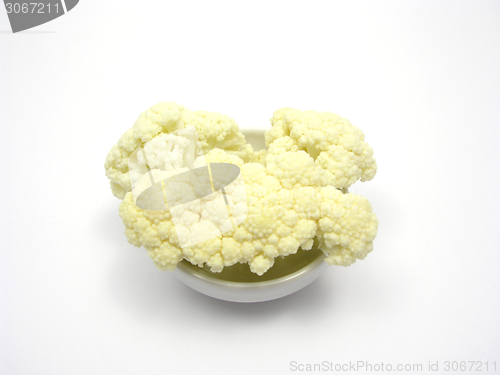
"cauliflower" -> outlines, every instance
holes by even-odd
[[[347,266],[364,257],[372,250],[378,222],[367,199],[359,195],[347,193],[346,189],[358,180],[365,181],[375,177],[376,165],[372,149],[364,140],[363,133],[340,116],[324,112],[281,109],[274,113],[271,129],[265,134],[268,150],[254,151],[245,141],[235,122],[226,116],[203,111],[191,112],[174,103],[160,103],[140,115],[133,128],[125,133],[109,153],[105,165],[113,194],[122,200],[119,211],[128,241],[138,247],[144,247],[157,266],[163,270],[172,270],[184,259],[195,265],[209,267],[213,273],[238,263],[247,263],[252,272],[262,275],[273,266],[276,258],[295,254],[299,249],[310,250],[316,244],[326,255],[327,264]],[[208,164],[211,183],[201,183],[199,177]],[[195,182],[181,179],[190,172],[199,174]],[[217,182],[213,173],[221,174],[222,182]],[[166,184],[178,184],[171,190]],[[219,166],[234,166],[227,170]]]
[[[129,172],[129,157],[134,151],[155,138],[184,128],[188,126],[194,126],[198,135],[204,153],[216,148],[222,149],[247,161],[253,156],[253,147],[245,143],[245,139],[234,120],[222,114],[204,111],[192,112],[173,102],[160,102],[142,113],[131,128],[122,135],[118,142],[108,153],[105,163],[106,175],[109,179],[112,192],[118,199],[123,199],[126,193],[131,191],[131,186]]]
[[[365,137],[361,130],[351,124],[348,120],[329,112],[303,111],[295,109],[286,108],[277,110],[271,119],[272,128],[265,135],[266,144],[269,149],[269,153],[278,154],[288,151],[304,150],[314,159],[317,166],[324,170],[327,180],[327,184],[339,188],[347,188],[358,180],[369,181],[375,176],[377,167],[372,148],[364,141]]]

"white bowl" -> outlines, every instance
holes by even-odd
[[[247,264],[238,264],[226,268],[220,273],[212,273],[208,268],[195,266],[185,260],[179,263],[174,272],[175,276],[186,285],[199,292],[211,297],[227,301],[238,302],[261,302],[280,298],[291,294],[307,286],[319,277],[328,266],[324,261],[325,256],[320,250],[314,249],[306,251],[300,249],[296,254],[276,259],[275,265],[262,276],[251,273]],[[255,150],[265,149],[264,134],[265,130],[259,129],[242,130],[248,143],[252,144]]]

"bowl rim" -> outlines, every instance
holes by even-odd
[[[195,277],[209,283],[231,287],[248,288],[263,288],[287,282],[293,279],[299,278],[319,266],[325,265],[324,259],[327,257],[322,253],[314,260],[298,270],[289,274],[271,280],[248,282],[240,282],[217,279],[214,272],[214,277],[210,276],[197,270],[195,265],[190,266],[180,262],[176,268],[180,271]]]

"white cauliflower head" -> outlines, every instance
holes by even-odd
[[[191,112],[174,103],[159,103],[142,114],[132,129],[126,132],[109,153],[105,166],[114,194],[123,199],[120,208],[120,216],[125,224],[127,240],[138,247],[143,246],[160,270],[173,270],[182,259],[195,265],[208,267],[215,273],[237,263],[247,263],[252,272],[261,275],[272,267],[276,258],[294,254],[301,248],[308,251],[316,244],[326,255],[325,261],[329,264],[347,266],[364,257],[372,250],[378,222],[369,202],[361,196],[346,193],[346,189],[358,180],[367,181],[375,175],[376,165],[372,149],[364,140],[364,134],[348,121],[333,113],[284,109],[277,110],[271,120],[272,128],[265,134],[268,150],[253,152],[234,122],[226,116],[204,111]],[[237,169],[240,174],[234,175],[235,169],[223,169],[229,165]],[[214,173],[221,177],[218,182],[213,177]]]

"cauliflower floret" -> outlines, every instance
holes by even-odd
[[[369,181],[375,176],[377,168],[372,149],[365,141],[364,135],[360,129],[352,125],[348,120],[330,112],[304,111],[287,108],[276,110],[271,120],[272,128],[265,135],[266,144],[269,148],[269,153],[280,154],[287,151],[305,150],[315,161],[316,165],[326,171],[327,184],[339,188],[347,188],[358,180]]]
[[[266,272],[270,268],[271,268],[274,263],[274,259],[272,258],[265,257],[264,255],[259,255],[256,257],[254,257],[250,263],[250,270],[260,276]]]
[[[320,153],[316,159],[316,164],[324,170],[330,185],[337,187],[348,187],[350,186],[362,177],[363,172],[360,166],[361,164],[360,157],[342,147],[336,145],[332,145],[325,151]]]
[[[265,165],[267,153],[269,151],[265,149],[262,150],[256,151],[252,153],[249,162],[252,163],[259,163]]]
[[[292,152],[290,151],[278,154],[269,154],[266,159],[266,168],[272,175],[278,179],[283,187],[287,189],[304,186],[324,186],[326,183],[326,175],[324,170],[316,167],[313,158],[309,156],[306,152],[302,151]]]
[[[240,168],[245,162],[238,156],[234,154],[231,154],[224,150],[218,148],[214,148],[208,152],[205,156],[205,160],[209,163],[227,163],[236,165]]]
[[[330,264],[346,266],[350,265],[358,259],[364,259],[368,253],[372,251],[373,247],[373,241],[376,235],[378,226],[378,221],[368,200],[361,196],[354,194],[343,194],[332,187],[325,187],[320,192],[319,196],[322,206],[322,217],[319,221],[319,225],[318,238],[324,241],[320,248],[329,256],[324,260]]]
[[[118,199],[123,199],[126,193],[132,190],[129,174],[129,158],[133,152],[148,142],[154,141],[149,146],[154,147],[155,142],[165,141],[164,136],[172,132],[186,128],[190,126],[194,126],[199,137],[203,153],[207,153],[214,148],[222,149],[246,161],[254,158],[252,146],[245,143],[245,139],[234,120],[224,115],[218,113],[203,111],[192,112],[174,102],[160,102],[142,113],[131,128],[124,133],[116,145],[112,147],[106,158],[105,165],[106,175],[109,179],[112,192]],[[158,136],[158,140],[152,141]]]

